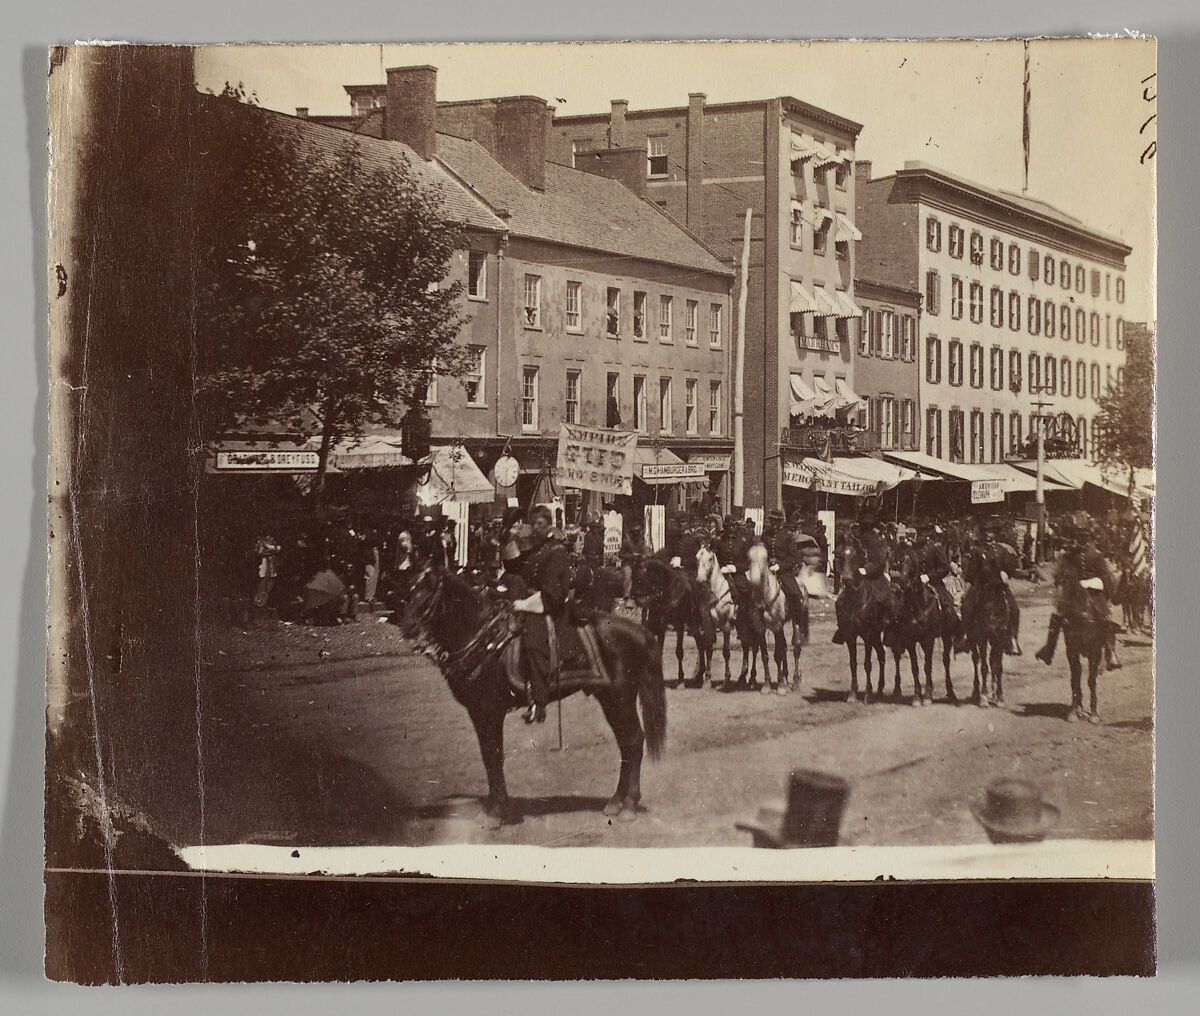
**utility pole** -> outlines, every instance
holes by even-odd
[[[1043,410],[1054,405],[1041,399],[1042,385],[1034,389],[1039,398],[1030,404],[1035,407],[1036,433],[1036,476],[1035,501],[1037,508],[1037,536],[1035,542],[1033,563],[1035,564],[1040,556],[1045,534],[1046,518],[1044,486],[1044,419]]]
[[[746,303],[747,299],[749,255],[753,209],[747,208],[745,218],[741,264],[735,345],[733,435],[734,440],[733,461],[733,506],[741,511],[745,509],[744,445],[743,428],[744,399],[745,338]]]

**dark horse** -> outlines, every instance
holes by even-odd
[[[985,552],[983,548],[976,548],[969,553],[977,559],[964,570],[977,577],[976,587],[978,591],[969,615],[964,617],[964,634],[972,655],[974,679],[972,700],[977,706],[1000,705],[1003,701],[1003,656],[1017,633],[1013,630],[1004,586],[996,560]]]
[[[936,592],[928,584],[910,580],[903,580],[893,584],[893,621],[885,634],[885,643],[892,648],[895,664],[893,696],[897,698],[901,695],[900,661],[905,652],[909,655],[915,697],[912,704],[918,706],[932,704],[934,696],[932,675],[935,641],[941,638],[947,702],[957,703],[950,675],[950,665],[953,647],[959,628],[956,617],[944,607]],[[925,685],[923,690],[919,676],[917,652],[919,646],[924,654]]]
[[[503,723],[508,713],[527,704],[510,682],[503,660],[486,645],[494,632],[482,595],[455,575],[427,567],[413,585],[401,622],[407,637],[423,636],[438,650],[437,660],[455,698],[467,709],[477,735],[489,785],[485,810],[495,823],[515,821],[504,778]],[[635,814],[641,798],[640,775],[644,745],[654,759],[661,755],[666,733],[666,704],[660,654],[651,636],[632,621],[598,612],[593,621],[607,680],[573,671],[556,680],[552,677],[551,700],[587,690],[599,702],[620,749],[621,763],[617,789],[604,808],[605,815]],[[639,700],[646,733],[637,713]]]
[[[708,674],[708,665],[715,642],[715,629],[701,586],[681,569],[672,567],[664,561],[651,557],[643,560],[634,575],[632,595],[645,611],[645,628],[656,637],[661,655],[667,629],[674,628],[676,632],[677,682],[684,683],[683,646],[685,634],[690,633],[696,642],[698,652],[697,667],[692,681],[703,687]]]
[[[1112,627],[1110,622],[1108,601],[1103,589],[1090,589],[1081,587],[1079,570],[1072,561],[1066,560],[1062,566],[1063,572],[1060,578],[1063,591],[1063,598],[1060,606],[1063,611],[1063,633],[1070,674],[1072,701],[1066,717],[1068,721],[1085,718],[1094,724],[1099,722],[1097,695],[1097,679],[1104,666],[1106,644],[1111,637]],[[1084,713],[1082,690],[1082,658],[1088,662],[1089,711]]]
[[[882,697],[886,675],[886,652],[883,643],[883,633],[889,622],[890,605],[872,594],[870,584],[859,574],[866,557],[855,543],[848,543],[839,556],[841,590],[835,603],[835,612],[839,632],[844,639],[848,652],[851,674],[851,698],[858,699],[858,639],[864,643],[864,665],[867,685],[864,702],[871,703],[876,696],[872,686],[873,652],[878,659],[879,669],[878,695]]]

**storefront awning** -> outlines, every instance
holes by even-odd
[[[413,460],[402,453],[401,448],[402,438],[398,435],[372,435],[357,441],[348,439],[338,442],[330,451],[330,463],[341,470],[403,466],[414,465]],[[319,438],[315,441],[319,446]]]
[[[823,317],[834,317],[841,316],[843,312],[832,296],[821,286],[816,286],[813,290],[816,306],[815,315]]]
[[[1035,478],[1006,463],[985,464],[973,463],[953,463],[916,451],[886,451],[881,454],[886,460],[952,480],[971,482],[1000,480],[1006,493],[1020,493],[1033,491],[1036,485]],[[1064,485],[1047,474],[1046,483],[1048,488],[1063,489]]]
[[[901,482],[912,479],[916,475],[914,471],[877,458],[834,458],[831,462],[809,457],[801,459],[785,456],[783,463],[783,481],[785,485],[823,492],[856,496],[872,496],[894,488]]]
[[[861,318],[863,311],[844,291],[837,290],[832,294],[841,311],[838,317]]]
[[[1043,464],[1043,476],[1050,481],[1077,490],[1089,484],[1128,498],[1128,474],[1126,470],[1106,472],[1097,465],[1078,459],[1050,459]],[[1153,470],[1135,470],[1135,498],[1140,501],[1155,497],[1155,479]],[[1036,475],[1036,461],[1013,461],[1011,466],[1030,476]]]
[[[791,135],[791,161],[808,159],[818,154],[816,146],[816,142],[810,140],[799,134],[793,132]]]
[[[790,415],[804,415],[810,408],[816,397],[814,392],[799,374],[791,374],[789,386],[790,404]]]
[[[836,395],[823,377],[815,377],[812,385],[813,393],[813,409],[815,415],[831,415],[836,406]]]
[[[815,312],[818,306],[814,294],[799,282],[791,280],[791,292],[790,313],[808,313]]]
[[[865,407],[866,400],[858,396],[849,385],[847,381],[839,378],[835,380],[836,395],[835,400],[835,407],[840,410],[850,409],[855,410]]]
[[[456,503],[483,503],[493,501],[495,493],[493,486],[464,447],[460,444],[452,446],[438,446],[431,451],[429,476],[426,482],[417,488],[417,496],[420,503],[426,506],[438,505],[449,502]]]
[[[861,241],[863,237],[861,232],[845,214],[838,212],[834,214],[835,228],[834,242],[855,241]]]
[[[703,462],[685,462],[668,448],[657,448],[640,446],[635,449],[634,458],[634,474],[644,482],[651,485],[679,483],[706,479],[706,471]]]

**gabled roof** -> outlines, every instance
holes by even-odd
[[[448,169],[494,211],[507,213],[510,234],[519,236],[680,266],[729,277],[734,273],[710,249],[654,204],[638,197],[622,183],[551,162],[545,163],[545,187],[539,191],[526,186],[477,142],[442,133],[437,134],[436,156]]]
[[[443,213],[447,220],[462,226],[494,232],[506,232],[508,228],[488,207],[435,161],[426,162],[404,143],[349,132],[343,129],[259,107],[246,106],[246,115],[263,117],[265,128],[276,132],[287,142],[319,156],[335,158],[348,147],[357,144],[363,164],[369,168],[386,168],[394,160],[407,161],[411,171],[420,185],[439,191],[443,200]],[[201,94],[201,101],[229,101],[212,99]]]

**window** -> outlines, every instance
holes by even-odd
[[[687,346],[694,347],[698,345],[697,335],[698,319],[698,302],[693,300],[687,300],[685,308],[685,342]]]
[[[1095,298],[1099,298],[1101,291],[1101,273],[1098,269],[1093,269],[1090,274],[1091,278],[1091,295]]]
[[[981,283],[975,282],[971,282],[969,292],[970,306],[969,313],[970,321],[974,323],[981,323],[983,318],[983,287]]]
[[[1106,301],[1111,299],[1111,273],[1105,273],[1104,280],[1104,296]]]
[[[979,463],[984,461],[984,413],[980,410],[972,410],[970,418],[970,462]]]
[[[1043,390],[1045,394],[1052,396],[1056,394],[1057,386],[1057,360],[1052,356],[1047,356],[1044,361],[1043,368],[1044,372],[1043,385]]]
[[[936,270],[928,270],[926,279],[925,308],[929,314],[936,315],[940,313],[940,276]]]
[[[524,278],[524,327],[535,328],[541,328],[540,310],[541,296],[541,276],[526,274]]]
[[[982,388],[984,384],[984,354],[982,345],[978,343],[972,343],[969,350],[970,364],[970,383],[972,388]]]
[[[615,338],[619,337],[620,327],[620,289],[615,287],[608,287],[606,301],[606,333],[608,337]]]
[[[878,429],[881,448],[886,449],[893,449],[895,445],[895,424],[896,404],[893,396],[881,396],[878,401],[879,405],[878,414]]]
[[[648,176],[653,177],[666,177],[668,170],[667,145],[667,135],[652,135],[647,138]]]
[[[937,384],[941,382],[942,369],[941,354],[941,343],[937,336],[927,336],[926,361],[926,372],[927,382]]]
[[[672,400],[672,379],[668,377],[660,377],[659,414],[660,432],[666,434],[671,433],[673,425]]]
[[[485,252],[470,251],[468,255],[468,295],[469,299],[485,300],[487,295],[486,279],[487,257]]]
[[[1090,338],[1092,346],[1099,346],[1100,342],[1100,319],[1098,313],[1093,312],[1090,316]]]
[[[1009,444],[1010,454],[1019,454],[1023,444],[1022,437],[1022,426],[1023,422],[1020,413],[1016,412],[1011,412],[1009,418]]]
[[[880,330],[879,339],[881,356],[886,359],[895,359],[894,311],[885,310],[880,313]]]
[[[1084,293],[1086,286],[1086,271],[1083,265],[1077,265],[1075,271],[1075,288],[1078,293]]]
[[[1104,394],[1111,394],[1113,387],[1113,370],[1111,364],[1105,364],[1105,381]]]
[[[803,233],[804,225],[802,204],[792,201],[791,208],[790,239],[791,245],[798,249],[802,248]]]
[[[849,242],[839,240],[835,242],[835,255],[838,260],[846,261],[849,257]]]
[[[1060,333],[1063,340],[1070,340],[1071,336],[1071,309],[1069,305],[1063,304],[1061,308],[1060,325]]]
[[[1090,369],[1090,396],[1093,401],[1098,401],[1101,395],[1100,388],[1100,371],[1098,363],[1092,363]]]
[[[1061,393],[1063,397],[1069,397],[1072,393],[1072,366],[1070,358],[1063,357],[1061,363]]]
[[[582,330],[581,323],[581,281],[568,281],[566,285],[566,297],[565,322],[567,331],[577,332]]]
[[[721,431],[721,383],[718,379],[709,382],[709,435],[719,435]]]
[[[915,322],[912,315],[902,315],[901,322],[902,347],[901,351],[902,359],[906,362],[914,362],[916,354],[915,343]]]
[[[671,296],[661,295],[660,300],[659,327],[659,342],[668,343],[672,342],[672,313],[673,301]]]
[[[1009,328],[1013,331],[1019,331],[1021,326],[1021,295],[1015,292],[1009,292],[1008,308]]]
[[[942,235],[941,222],[936,218],[931,216],[927,218],[926,229],[926,243],[928,250],[935,252],[940,252],[942,247]]]
[[[926,417],[926,454],[936,458],[942,458],[942,420],[941,411],[936,407],[928,407]]]
[[[1076,398],[1086,398],[1087,394],[1087,374],[1086,365],[1083,360],[1079,360],[1076,365],[1075,380]]]
[[[698,381],[694,378],[687,378],[685,382],[685,430],[687,434],[693,435],[698,433],[698,408],[697,401]]]
[[[1052,257],[1048,255],[1043,260],[1043,279],[1046,285],[1053,286],[1056,280],[1056,260]]]
[[[998,391],[1003,390],[1004,382],[1004,353],[1000,346],[992,346],[990,352],[990,386],[992,390]]]
[[[1125,345],[1124,328],[1124,322],[1122,318],[1118,317],[1116,321],[1116,348],[1119,350],[1123,350]]]
[[[1021,270],[1021,250],[1018,244],[1013,243],[1008,246],[1008,269],[1010,274],[1015,275],[1019,275]]]
[[[1031,249],[1028,256],[1029,260],[1029,277],[1033,282],[1037,282],[1041,276],[1040,257],[1039,252],[1035,249]]]
[[[539,409],[539,369],[535,366],[524,366],[522,377],[522,430],[534,430],[538,429]]]
[[[1029,333],[1033,335],[1039,335],[1041,331],[1041,302],[1037,297],[1029,296],[1027,302],[1027,325]]]
[[[1080,416],[1077,421],[1078,442],[1081,456],[1086,457],[1088,448],[1087,422],[1086,418]]]
[[[990,425],[991,462],[1004,462],[1004,417],[1002,412],[994,411],[991,416]]]
[[[949,444],[949,459],[953,462],[964,462],[965,455],[964,412],[960,409],[951,409],[948,414]]]
[[[948,252],[951,258],[960,259],[963,257],[964,240],[964,232],[962,228],[956,224],[950,224],[948,232]]]
[[[1054,303],[1048,300],[1043,303],[1043,315],[1044,333],[1046,337],[1051,338],[1055,337],[1057,311]]]
[[[1033,353],[1028,354],[1028,376],[1027,380],[1029,393],[1039,393],[1041,387],[1041,358],[1039,354]]]
[[[1071,280],[1072,276],[1070,263],[1065,259],[1060,262],[1059,268],[1060,270],[1060,284],[1062,289],[1067,290],[1071,289]]]
[[[1105,322],[1104,334],[1105,332],[1105,347],[1111,349],[1112,347],[1112,318],[1110,314],[1106,314],[1104,324]]]
[[[462,382],[466,396],[466,402],[468,406],[477,407],[484,406],[486,402],[485,380],[486,374],[486,347],[473,345],[469,347],[475,356],[475,362],[464,376]]]
[[[1125,367],[1118,367],[1116,372],[1117,378],[1117,386],[1119,389],[1124,387]]]
[[[824,256],[827,252],[829,229],[832,220],[828,218],[824,218],[819,226],[814,227],[813,236],[813,253],[818,256]]]
[[[990,242],[990,267],[994,270],[999,271],[1003,270],[1004,260],[1004,253],[1003,242],[998,238],[993,237]]]
[[[1020,351],[1016,350],[1010,350],[1008,361],[1009,385],[1009,390],[1014,393],[1020,393],[1022,386],[1022,357]]]
[[[878,311],[865,309],[859,337],[859,355],[868,356],[872,354],[876,341],[875,333],[878,328]]]
[[[633,379],[634,421],[635,430],[641,433],[648,432],[647,409],[646,376],[642,375],[635,375]]]
[[[1086,324],[1086,317],[1085,312],[1081,309],[1077,309],[1075,317],[1076,338],[1076,342],[1081,344],[1087,341]]]
[[[910,399],[902,399],[900,405],[900,436],[902,445],[906,448],[914,448],[916,437],[915,430],[915,403]]]
[[[955,319],[961,319],[963,315],[964,299],[963,282],[961,278],[954,276],[951,281],[951,317]]]
[[[570,423],[580,423],[579,413],[580,383],[581,371],[577,369],[568,369],[566,373],[565,408],[565,422]]]
[[[710,304],[709,329],[709,342],[710,348],[720,348],[722,343],[722,306],[719,304]]]
[[[1118,277],[1115,286],[1117,303],[1125,303],[1125,279]]]
[[[972,232],[970,239],[970,260],[972,264],[978,266],[983,264],[983,236],[978,232]]]
[[[633,335],[636,340],[646,341],[646,303],[647,293],[635,291],[634,296],[633,319]]]
[[[836,164],[834,171],[835,185],[837,189],[845,190],[850,173],[849,161],[845,160]],[[837,151],[840,156],[846,155],[843,149],[838,148]]]
[[[997,287],[992,287],[990,294],[990,324],[994,327],[1003,327],[1004,317],[1003,292]]]
[[[950,340],[948,348],[948,383],[954,386],[961,386],[963,379],[963,350],[962,343],[957,340]]]
[[[623,424],[620,407],[620,374],[615,372],[608,372],[606,380],[606,427],[611,428],[620,428]]]

